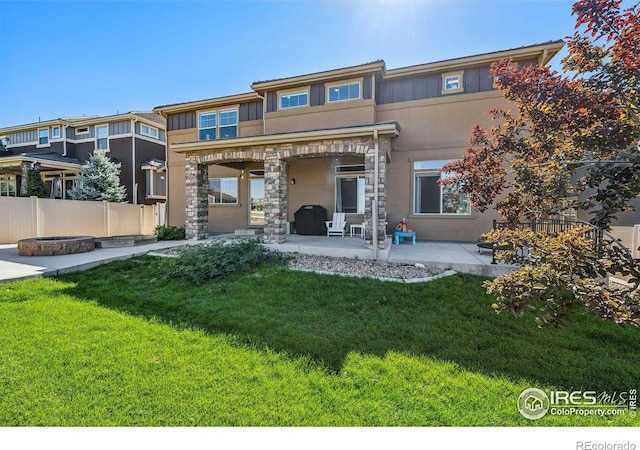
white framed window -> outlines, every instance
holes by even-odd
[[[279,109],[286,109],[307,106],[309,105],[309,93],[308,89],[303,91],[290,92],[278,93],[278,99]]]
[[[108,125],[101,125],[95,127],[96,141],[96,149],[100,150],[104,150],[109,151],[108,142],[108,135],[109,137]]]
[[[362,90],[361,81],[357,80],[349,80],[351,81],[334,84],[328,84],[327,87],[327,96],[326,96],[328,103],[350,100],[360,99]]]
[[[458,71],[454,72],[442,73],[442,94],[447,94],[464,92],[464,86],[463,82],[464,78],[464,71]]]
[[[140,126],[140,133],[143,135],[150,136],[148,137],[158,138],[158,129],[141,123]]]
[[[198,114],[199,140],[202,141],[235,138],[238,134],[238,109],[229,109],[214,111],[203,112]]]
[[[0,196],[6,196],[17,197],[17,184],[15,175],[0,175]]]
[[[437,182],[442,178],[446,178],[453,175],[451,173],[441,172],[440,168],[453,160],[439,160],[437,161],[418,161],[413,163],[413,171],[414,187],[413,191],[414,199],[414,214],[419,215],[471,215],[470,201],[468,194],[460,193],[460,186],[442,186]]]
[[[209,178],[208,191],[209,204],[238,204],[238,177],[227,177],[225,178]]]
[[[38,129],[38,146],[48,146],[49,144],[49,130],[48,128],[44,128],[42,129]]]
[[[53,127],[52,128],[52,132],[51,134],[52,138],[60,138],[61,136],[61,127],[59,126],[55,126]]]
[[[206,112],[198,114],[199,139],[200,141],[215,140],[216,136],[217,113],[215,110],[210,112]]]
[[[85,134],[89,134],[89,127],[79,127],[75,129],[75,134],[78,135]]]
[[[146,198],[166,198],[166,170],[161,170],[149,169],[145,170],[146,174],[146,191],[147,189]]]
[[[237,109],[230,109],[228,110],[220,110],[218,114],[219,114],[219,122],[218,126],[219,130],[219,139],[224,139],[233,138],[237,137],[238,113]]]
[[[364,214],[365,194],[365,184],[364,165],[342,165],[336,166],[335,191],[335,196],[336,202],[335,207],[335,211],[349,214]]]

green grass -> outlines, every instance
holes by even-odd
[[[410,285],[288,271],[282,268],[266,268],[198,286],[172,282],[158,275],[159,258],[143,257],[106,265],[90,271],[63,276],[58,279],[33,279],[0,284],[0,426],[114,426],[222,426],[226,425],[335,426],[540,425],[635,426],[638,419],[623,417],[553,417],[549,415],[535,422],[522,418],[515,407],[519,393],[527,387],[572,390],[620,391],[636,388],[640,375],[640,333],[635,329],[624,329],[578,313],[571,325],[561,329],[537,329],[532,316],[519,319],[493,313],[479,277],[458,275],[427,283]]]

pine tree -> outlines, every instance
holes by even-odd
[[[44,198],[48,197],[47,187],[44,181],[41,176],[40,170],[36,168],[30,168],[27,173],[27,177],[26,196],[28,197],[35,196],[40,198]]]
[[[75,200],[85,200],[100,201],[121,202],[125,202],[126,188],[120,184],[120,177],[121,163],[117,163],[110,161],[104,150],[96,150],[89,160],[89,165],[82,172],[79,178],[79,187],[70,191],[71,198]]]

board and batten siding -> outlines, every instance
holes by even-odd
[[[239,121],[241,122],[257,120],[263,120],[263,106],[262,101],[256,101],[254,102],[244,103],[240,105],[239,110]]]
[[[197,128],[197,119],[195,111],[186,112],[174,114],[169,114],[167,118],[167,131],[180,130],[184,129]]]
[[[377,88],[377,104],[384,104],[432,98],[443,96],[442,91],[442,73],[429,74],[390,79],[381,81]],[[463,79],[464,92],[457,94],[444,94],[444,96],[465,94],[481,92],[493,90],[493,79],[490,75],[488,66],[465,69]]]
[[[122,121],[109,123],[109,136],[121,135],[126,134],[131,134],[131,120],[125,120],[127,121]]]
[[[9,144],[10,145],[24,144],[31,143],[36,143],[38,140],[38,133],[37,128],[33,130],[23,131],[11,133],[8,134]]]

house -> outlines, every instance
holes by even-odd
[[[148,204],[166,200],[165,166],[166,154],[166,130],[164,117],[152,112],[132,112],[103,117],[91,116],[57,119],[9,127],[0,128],[0,196],[25,196],[27,171],[36,164],[39,168],[52,198],[69,199],[68,191],[74,187],[74,182],[91,155],[96,149],[106,150],[112,159],[121,163],[121,182],[126,188],[126,201],[131,203]]]
[[[263,227],[265,243],[284,243],[296,210],[305,205],[322,205],[329,213],[344,212],[350,224],[364,224],[365,246],[383,248],[385,238],[404,217],[420,239],[471,241],[491,228],[495,212],[481,214],[472,208],[467,197],[454,188],[440,187],[437,179],[448,176],[438,170],[446,163],[463,157],[474,124],[491,125],[486,112],[493,107],[508,106],[501,92],[496,89],[488,68],[494,61],[510,57],[517,64],[547,63],[564,45],[561,40],[512,49],[388,70],[383,60],[327,71],[253,83],[248,93],[155,107],[154,111],[167,118],[168,160],[168,218],[171,225],[186,225],[188,238],[203,239],[210,232],[226,232],[254,227]]]

